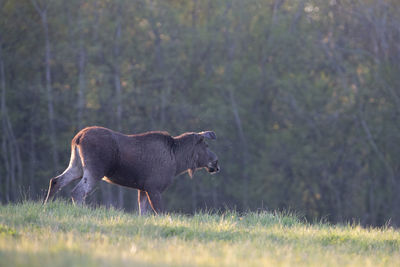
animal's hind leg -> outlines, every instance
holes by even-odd
[[[148,212],[148,206],[149,206],[147,193],[144,191],[138,190],[138,199],[139,215],[146,215]]]
[[[94,174],[88,170],[86,168],[84,171],[83,177],[80,181],[75,187],[72,191],[72,199],[74,203],[79,205],[84,203],[86,198],[93,190],[98,183],[104,175],[98,175]]]
[[[50,182],[48,192],[46,197],[44,201],[44,205],[49,199],[52,199],[57,192],[74,180],[79,179],[81,178],[83,174],[82,165],[79,154],[76,147],[72,147],[70,163],[66,170],[61,174],[56,177],[51,179]]]
[[[161,193],[156,191],[148,191],[147,193],[148,199],[153,210],[156,214],[159,214],[163,212],[163,207],[161,197]]]

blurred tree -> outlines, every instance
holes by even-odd
[[[309,219],[326,218],[333,222],[356,219],[367,225],[383,225],[390,219],[393,224],[400,225],[400,167],[396,145],[400,138],[400,94],[399,90],[400,28],[400,4],[393,0],[360,1],[284,0],[253,0],[244,2],[235,0],[182,1],[178,0],[98,1],[4,1],[0,1],[0,64],[2,156],[0,164],[0,198],[2,202],[14,201],[21,197],[19,192],[31,189],[30,197],[36,198],[43,195],[50,177],[68,163],[70,140],[78,130],[87,125],[100,125],[127,133],[136,133],[151,130],[165,130],[174,135],[187,131],[215,130],[219,140],[210,144],[220,157],[222,172],[211,178],[204,172],[198,172],[192,181],[185,175],[177,178],[164,197],[170,211],[193,212],[199,209],[292,209],[304,213]],[[91,202],[132,210],[136,208],[136,192],[103,183]]]

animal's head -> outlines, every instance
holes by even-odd
[[[216,140],[216,134],[211,131],[205,131],[198,133],[194,134],[195,136],[194,159],[195,166],[189,170],[189,175],[192,177],[195,170],[201,168],[205,168],[209,173],[214,174],[219,172],[220,168],[218,164],[218,157],[214,152],[210,150],[207,143],[206,144],[206,139]]]

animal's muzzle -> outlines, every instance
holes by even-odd
[[[60,190],[60,183],[57,178],[52,178],[50,181],[48,192],[43,202],[43,204],[45,204],[49,201],[47,200],[51,200],[57,192],[58,191]]]
[[[218,164],[218,161],[213,162],[209,163],[207,167],[207,171],[212,174],[218,173],[220,170],[220,168]]]

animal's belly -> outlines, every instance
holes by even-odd
[[[103,177],[103,180],[109,183],[127,187],[143,190],[143,183],[133,177],[121,177],[118,175],[113,174],[115,175],[108,177]]]

